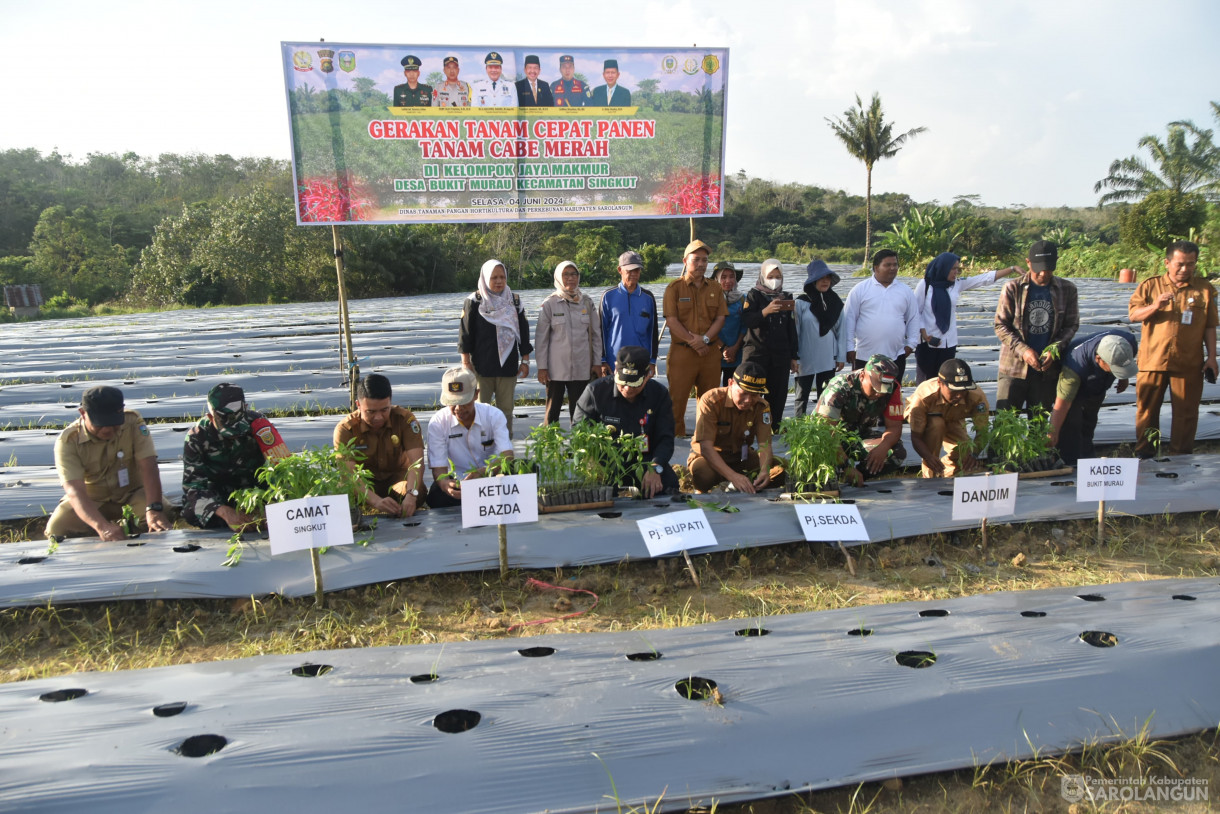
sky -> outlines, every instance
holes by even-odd
[[[989,206],[1089,206],[1098,200],[1093,188],[1113,160],[1135,154],[1144,135],[1164,136],[1168,122],[1183,119],[1217,129],[1207,102],[1220,100],[1220,52],[1210,40],[1220,28],[1220,3],[1204,0],[893,0],[685,0],[542,3],[271,0],[44,2],[0,0],[0,49],[8,74],[0,90],[0,149],[35,149],[83,158],[90,152],[154,155],[165,152],[291,157],[279,43],[283,41],[409,44],[465,44],[476,48],[701,47],[730,49],[725,168],[757,177],[864,193],[865,168],[837,142],[826,122],[877,91],[897,133],[922,125],[929,129],[874,169],[874,192],[903,192],[918,201],[952,202],[959,195],[976,195]]]

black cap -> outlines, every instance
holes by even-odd
[[[407,55],[400,61],[405,70],[419,70],[422,64],[420,59],[416,56],[412,55]]]
[[[530,54],[532,55],[526,55],[523,63],[525,66],[532,65],[540,66],[539,56]]]
[[[1057,246],[1053,241],[1041,240],[1034,243],[1029,250],[1028,258],[1033,272],[1048,271],[1055,271],[1057,263]]]
[[[618,64],[616,59],[607,59],[604,63],[604,69],[613,69],[618,70]]]
[[[766,383],[766,371],[761,364],[753,361],[744,361],[736,368],[733,374],[733,379],[741,389],[754,394],[765,395],[769,393]]]
[[[120,426],[125,423],[124,410],[124,397],[120,389],[110,386],[96,386],[87,390],[82,397],[81,406],[85,411],[90,423],[98,427]]]
[[[641,346],[625,346],[620,348],[616,356],[615,377],[615,383],[630,387],[638,387],[643,384],[650,368],[650,352]]]
[[[944,362],[939,369],[938,377],[950,390],[959,391],[975,390],[977,386],[973,380],[970,368],[964,361],[954,358]]]

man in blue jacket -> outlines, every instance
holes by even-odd
[[[1133,334],[1125,330],[1115,329],[1086,336],[1071,343],[1064,357],[1051,416],[1050,442],[1057,445],[1064,462],[1072,466],[1081,458],[1094,458],[1093,439],[1100,410],[1109,387],[1117,380],[1116,392],[1122,393],[1129,385],[1129,378],[1137,373],[1138,342]]]
[[[620,348],[639,345],[649,350],[651,374],[655,376],[659,339],[656,301],[652,293],[639,285],[643,261],[639,254],[632,250],[619,255],[618,266],[621,282],[619,286],[609,289],[603,294],[600,304],[603,346],[602,373],[607,376],[612,370]]]

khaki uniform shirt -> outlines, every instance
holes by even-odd
[[[905,417],[910,426],[910,430],[913,435],[922,435],[927,426],[928,416],[940,416],[948,427],[960,427],[964,432],[966,419],[973,420],[977,432],[985,429],[988,421],[989,407],[987,399],[980,388],[965,392],[966,400],[959,404],[951,404],[941,397],[938,378],[925,381],[918,386],[908,400],[905,412]]]
[[[1160,308],[1144,320],[1139,344],[1138,365],[1140,371],[1160,371],[1184,374],[1199,373],[1205,361],[1203,346],[1205,329],[1218,326],[1216,292],[1211,283],[1194,276],[1188,285],[1178,290],[1165,274],[1145,280],[1139,285],[1129,300],[1129,311],[1149,305],[1165,291],[1174,292],[1174,298],[1169,304]]]
[[[770,409],[766,399],[759,399],[750,411],[738,410],[729,397],[729,387],[708,390],[698,401],[695,432],[692,441],[692,451],[688,459],[688,464],[700,455],[696,452],[700,445],[709,444],[717,450],[727,464],[746,460],[750,447],[756,444],[761,448],[770,444],[772,433]]]
[[[372,473],[377,481],[397,482],[406,478],[407,469],[403,462],[402,452],[416,448],[422,452],[424,444],[419,422],[411,411],[399,406],[393,406],[386,422],[380,429],[372,430],[360,419],[359,411],[353,411],[336,426],[333,439],[336,445],[354,440],[359,462]]]
[[[125,421],[111,441],[105,441],[94,436],[85,429],[83,419],[79,419],[67,427],[56,441],[54,453],[57,470],[62,484],[75,480],[84,481],[89,499],[99,504],[108,502],[125,503],[135,492],[143,487],[142,476],[137,462],[148,457],[156,458],[156,451],[148,429],[140,415],[134,411],[128,410],[124,412]]]
[[[698,287],[682,277],[668,284],[663,297],[663,315],[667,318],[676,316],[683,326],[697,336],[706,335],[712,324],[717,318],[728,314],[727,303],[720,285],[708,280]]]
[[[582,295],[579,303],[573,303],[556,294],[552,294],[543,301],[537,320],[534,349],[537,370],[546,370],[553,381],[589,381],[593,364],[600,364],[603,356],[601,322],[595,306],[589,295]]]

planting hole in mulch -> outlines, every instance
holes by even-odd
[[[71,388],[73,384],[69,383],[61,383],[60,386],[62,388]]]
[[[171,429],[175,432],[185,432],[189,430],[191,428],[187,427],[174,427]]]
[[[928,609],[919,612],[919,616],[927,618],[932,617],[934,618],[939,617],[945,617],[951,614],[949,611],[944,609]]]
[[[291,672],[293,676],[304,677],[317,677],[325,674],[329,672],[334,668],[330,665],[306,663],[306,664],[293,668]]]
[[[842,499],[837,502],[843,505],[851,505],[856,503],[856,500],[852,499]]]
[[[517,418],[527,418],[529,417],[528,413],[520,412],[518,413],[514,413],[514,417]]]
[[[1050,485],[1058,487],[1072,487],[1076,486],[1075,481],[1069,480],[1067,481],[1052,481]]]
[[[179,754],[185,757],[197,758],[213,754],[224,748],[228,741],[224,736],[210,734],[191,736],[184,741],[174,750]]]
[[[411,520],[403,523],[403,527],[415,527],[420,525],[422,521],[415,520]]]
[[[598,515],[600,518],[607,519],[612,519],[621,518],[623,512],[619,511],[606,511],[604,512],[599,512]]]
[[[1154,461],[1160,463],[1165,463],[1170,462],[1171,458],[1166,456],[1167,457],[1162,457],[1154,458]]]
[[[670,500],[671,503],[686,503],[690,496],[682,493],[671,495]]]
[[[1154,475],[1158,478],[1171,479],[1177,479],[1179,475],[1175,472],[1159,472]]]
[[[534,658],[550,656],[555,653],[555,649],[551,647],[541,646],[520,649],[517,651],[521,656],[529,658]]]
[[[192,553],[201,549],[201,546],[194,544],[187,544],[179,546],[175,546],[172,551],[179,553]]]
[[[411,676],[409,680],[413,683],[418,684],[431,683],[437,681],[440,675],[433,673],[428,674],[420,674]]]
[[[1176,595],[1172,595],[1172,599],[1176,600],[1189,601],[1195,601],[1196,597],[1191,595],[1181,594]]]
[[[48,692],[39,696],[39,699],[44,702],[54,703],[73,700],[86,695],[88,691],[82,688],[70,688]]]
[[[17,561],[17,565],[26,565],[40,563],[48,558],[45,556],[30,556],[22,558]]]
[[[955,493],[951,490],[941,490],[936,493],[941,496],[948,496],[952,497]]]
[[[859,628],[854,628],[847,631],[847,635],[863,637],[872,635],[874,631],[871,629],[861,627]]]
[[[443,732],[453,734],[467,731],[478,725],[481,720],[481,714],[476,711],[460,709],[455,709],[439,713],[433,720],[433,726]]]
[[[895,656],[896,661],[899,665],[916,669],[920,669],[932,666],[936,662],[937,658],[935,654],[928,651],[902,651]]]
[[[891,494],[893,490],[885,489],[879,489],[875,491],[879,494]]]
[[[145,541],[140,541],[138,542],[129,542],[125,545],[128,547],[139,547],[145,545]]]
[[[1114,634],[1103,631],[1084,631],[1079,636],[1080,639],[1093,647],[1104,648],[1114,647],[1118,643],[1118,639]]]
[[[1047,616],[1047,613],[1042,611],[1021,611],[1021,616],[1028,618],[1042,618]]]
[[[187,702],[175,702],[157,706],[152,709],[154,716],[163,718],[176,716],[185,710],[187,706]]]
[[[1084,601],[1089,602],[1100,602],[1105,601],[1105,597],[1097,594],[1085,594],[1083,595],[1078,595],[1078,598]]]
[[[675,688],[683,699],[703,701],[713,697],[713,693],[717,688],[717,683],[713,680],[694,676],[677,681]]]
[[[626,659],[630,661],[652,661],[659,660],[663,655],[658,651],[647,651],[645,652],[630,653],[626,655]]]
[[[770,631],[767,629],[760,627],[750,627],[736,630],[734,636],[745,637],[756,637],[769,635]]]

